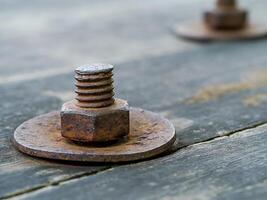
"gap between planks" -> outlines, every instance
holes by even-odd
[[[45,184],[38,185],[35,187],[24,190],[18,192],[12,193],[8,195],[1,197],[0,196],[0,200],[2,200],[17,197],[21,195],[27,194],[32,192],[37,191],[44,188],[52,186],[58,186],[66,182],[73,181],[71,180],[76,180],[80,178],[96,174],[107,170],[112,168],[111,166],[103,169],[98,170],[93,172],[86,172],[82,173],[72,176],[69,177],[61,180],[52,182]]]
[[[57,187],[64,183],[67,183],[73,181],[78,181],[79,179],[87,177],[93,175],[106,172],[113,169],[114,167],[110,166],[100,170],[98,170],[94,172],[87,172],[76,175],[68,178],[53,182],[41,185],[25,190],[14,193],[1,197],[0,196],[0,200],[3,200],[22,196],[23,195],[27,194],[52,187]],[[169,153],[173,153],[178,150],[192,146],[197,145],[206,144],[204,143],[210,142],[219,138],[222,138],[231,136],[238,133],[242,133],[244,131],[250,130],[267,124],[267,121],[259,123],[253,125],[242,128],[237,130],[231,131],[223,135],[219,135],[215,137],[199,142],[192,144],[180,147],[175,150],[174,150]],[[137,163],[129,163],[131,164],[126,164],[128,165],[132,165]]]

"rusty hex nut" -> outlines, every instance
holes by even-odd
[[[122,138],[127,135],[128,135],[130,126],[129,123],[129,107],[127,101],[119,99],[115,99],[114,103],[110,106],[101,108],[93,109],[94,108],[87,109],[79,107],[75,104],[75,101],[70,101],[63,104],[60,115],[61,117],[61,132],[62,136],[66,138],[74,141],[87,142],[105,142],[117,140]]]
[[[224,9],[218,10],[216,8],[216,10],[204,12],[204,21],[207,25],[209,27],[213,29],[220,30],[231,30],[242,29],[247,23],[247,12],[244,10],[233,9],[225,10]]]

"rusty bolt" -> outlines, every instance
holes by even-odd
[[[107,142],[120,139],[129,134],[129,107],[127,101],[120,99],[114,98],[112,72],[114,66],[107,64],[94,64],[78,67],[75,71],[75,77],[76,81],[75,83],[77,96],[76,96],[75,100],[64,103],[61,110],[61,133],[63,137],[71,140],[83,142]]]
[[[235,0],[217,0],[216,8],[213,10],[204,12],[204,21],[207,25],[209,27],[213,29],[220,30],[233,30],[240,29],[244,28],[247,23],[247,12],[244,10],[239,9]]]

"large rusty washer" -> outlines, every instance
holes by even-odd
[[[261,38],[267,36],[267,28],[266,23],[257,23],[251,22],[248,18],[249,13],[245,10],[239,8],[238,5],[237,0],[216,0],[216,5],[214,9],[206,11],[203,14],[202,21],[196,22],[191,22],[175,26],[174,30],[177,35],[186,39],[203,41],[216,40],[244,40]]]
[[[130,133],[127,137],[113,144],[103,147],[93,146],[82,143],[77,143],[62,137],[60,123],[60,113],[57,111],[42,115],[29,120],[20,125],[15,131],[12,140],[15,146],[22,152],[33,156],[50,159],[74,161],[93,162],[112,162],[133,161],[140,160],[152,157],[162,153],[169,149],[175,141],[175,129],[170,122],[158,114],[148,111],[136,108],[130,108]]]
[[[174,26],[174,33],[178,35],[180,37],[191,40],[202,41],[212,41],[216,40],[221,41],[244,40],[249,40],[263,38],[267,36],[267,26],[266,24],[254,23],[251,22],[242,29],[238,30],[215,30],[210,28],[204,23],[200,21],[198,22],[190,22]]]

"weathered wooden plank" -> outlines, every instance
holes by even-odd
[[[203,46],[176,40],[168,28],[175,22],[198,16],[204,3],[196,0],[186,1],[175,1],[177,0],[136,2],[126,0],[98,2],[100,1],[85,1],[73,2],[64,0],[56,3],[51,1],[34,3],[30,2],[23,4],[18,1],[0,3],[1,14],[0,63],[0,97],[0,150],[1,154],[0,163],[0,181],[5,184],[0,184],[0,197],[21,193],[58,183],[82,175],[87,175],[105,169],[109,166],[72,166],[33,159],[22,155],[15,151],[8,140],[15,127],[25,120],[42,113],[55,109],[59,109],[63,99],[69,99],[71,95],[73,66],[93,60],[101,60],[118,64],[116,82],[118,96],[128,99],[130,104],[161,112],[173,120],[176,126],[188,127],[185,131],[179,132],[178,136],[180,140],[179,147],[230,133],[234,131],[266,122],[265,98],[266,94],[266,72],[264,71],[266,63],[266,42],[223,44]],[[256,14],[263,17],[265,10],[261,5],[267,2],[262,0],[254,3],[253,8],[259,8]],[[137,62],[128,62],[132,60]]]
[[[49,1],[44,2],[40,1],[24,2],[17,1],[9,2],[4,1],[0,3],[1,14],[0,18],[3,23],[0,28],[1,34],[0,42],[1,46],[0,55],[0,91],[1,95],[0,104],[1,111],[0,118],[0,181],[5,184],[0,184],[0,197],[6,197],[25,192],[86,174],[94,173],[107,168],[109,166],[94,166],[86,167],[71,166],[32,159],[17,152],[10,143],[10,137],[17,126],[22,122],[36,115],[60,108],[62,102],[51,96],[51,89],[55,93],[54,89],[59,91],[72,88],[72,77],[70,73],[75,65],[83,64],[89,60],[116,61],[131,60],[154,55],[158,55],[175,51],[182,51],[192,48],[198,45],[189,45],[185,42],[177,42],[165,27],[152,23],[158,19],[171,18],[168,12],[171,5],[158,1],[150,1],[145,5],[141,2],[137,4],[129,1],[89,1],[79,1],[73,2],[64,0],[55,2]],[[156,12],[151,15],[147,10],[154,9],[160,11],[162,15],[158,17]],[[49,84],[50,79],[44,79],[51,76],[54,81]],[[68,74],[63,78],[54,76]],[[140,22],[139,17],[148,18]],[[168,2],[176,4],[173,0]],[[161,45],[160,49],[156,48]]]
[[[266,190],[267,176],[267,148],[266,144],[267,140],[267,125],[266,125],[234,134],[230,136],[191,146],[183,149],[170,156],[138,164],[123,166],[105,172],[71,181],[58,186],[52,186],[20,197],[20,199],[45,199],[49,198],[64,199],[123,199],[208,199],[266,199],[267,189]]]
[[[76,166],[75,164],[69,165],[62,163],[50,162],[31,158],[20,153],[15,150],[10,141],[10,137],[12,134],[15,127],[23,121],[39,113],[43,113],[48,111],[57,105],[58,105],[58,101],[54,99],[51,99],[33,94],[33,95],[27,90],[18,90],[15,94],[13,88],[9,87],[6,91],[1,89],[1,95],[3,95],[1,99],[0,142],[0,152],[1,156],[0,163],[0,197],[6,197],[21,193],[51,184],[55,184],[60,181],[73,178],[85,174],[91,174],[106,169],[106,166],[96,166],[92,165],[88,166]]]
[[[176,22],[178,23],[187,20],[199,18],[202,10],[212,4],[213,0],[203,2],[199,0],[181,1],[177,0],[157,1],[150,0],[145,2],[141,1],[124,0],[112,1],[107,0],[103,2],[91,0],[90,2],[83,0],[73,2],[60,0],[56,2],[50,1],[43,2],[39,1],[29,1],[26,3],[17,0],[10,2],[4,1],[0,3],[0,8],[1,12],[0,19],[3,22],[0,28],[1,34],[1,57],[0,70],[1,74],[0,81],[3,82],[17,82],[33,78],[32,72],[37,77],[38,72],[42,71],[43,76],[50,76],[53,74],[63,74],[71,71],[74,65],[86,63],[91,60],[92,61],[122,62],[130,60],[143,58],[149,56],[155,56],[170,52],[185,51],[199,46],[199,45],[178,40],[170,32],[171,26]],[[251,9],[253,18],[261,17],[264,22],[264,0],[260,0],[253,2],[245,0],[241,4]],[[14,74],[14,69],[20,69],[21,74]]]
[[[23,3],[19,1],[5,2],[0,2],[0,8],[1,12],[0,19],[3,22],[0,28],[1,34],[1,54],[3,57],[0,64],[1,68],[0,84],[7,82],[19,82],[25,80],[33,79],[39,76],[50,76],[53,74],[62,74],[72,71],[74,66],[94,61],[111,62],[119,62],[138,59],[150,56],[154,56],[177,51],[184,51],[199,46],[195,44],[190,44],[181,40],[177,40],[170,32],[166,25],[167,21],[171,26],[173,15],[177,13],[176,7],[189,4],[187,2],[172,0],[168,0],[163,2],[158,0],[154,1],[150,0],[145,2],[141,1],[124,0],[112,1],[77,1],[73,2],[69,1],[60,0],[55,3],[51,1],[42,2],[30,1]],[[14,73],[16,69],[20,69],[20,74]],[[180,14],[174,18],[179,21]],[[185,7],[192,9],[190,5]],[[195,7],[202,4],[198,3]]]
[[[187,126],[187,129],[179,133],[180,142],[179,146],[182,146],[220,136],[248,127],[267,122],[266,103],[267,79],[267,59],[265,55],[267,42],[265,40],[252,43],[235,43],[210,45],[205,48],[188,53],[174,54],[170,54],[147,60],[125,64],[119,75],[122,80],[118,78],[122,85],[118,84],[119,92],[132,104],[164,113],[169,118],[173,118],[176,127]],[[134,73],[138,78],[133,79],[126,75],[126,67],[129,74]],[[176,120],[179,118],[183,118],[183,120]]]
[[[261,98],[257,100],[257,95],[266,93],[266,85],[267,81],[265,69],[266,58],[264,54],[265,42],[251,43],[255,47],[236,51],[238,49],[242,49],[243,44],[212,45],[204,49],[186,54],[178,55],[171,54],[157,58],[130,63],[122,64],[116,69],[118,73],[116,77],[117,83],[123,82],[124,84],[117,84],[119,96],[129,99],[131,104],[158,111],[172,118],[176,126],[184,126],[188,128],[183,131],[178,133],[179,142],[178,147],[210,139],[216,137],[228,134],[235,131],[266,122],[266,117],[265,100]],[[51,85],[53,85],[54,94],[61,91],[69,91],[72,86],[72,74],[25,82],[19,85],[15,84],[10,84],[1,90],[3,97],[3,111],[6,112],[3,118],[3,124],[9,123],[9,131],[3,135],[5,145],[2,148],[3,156],[9,158],[13,154],[17,154],[12,148],[6,137],[12,133],[13,128],[23,121],[38,113],[44,113],[52,109],[60,109],[61,101],[56,97],[46,96],[46,91],[51,91]],[[10,179],[10,185],[14,184],[14,187],[19,187],[15,190],[23,190],[21,185],[15,185],[16,179],[10,178],[12,173],[6,174],[5,179]],[[13,164],[14,160],[2,160],[3,169],[7,169],[5,162]],[[243,61],[239,58],[246,55],[251,55],[252,58],[248,61]],[[32,173],[34,174],[39,167],[32,162]],[[206,55],[210,55],[214,61],[211,63],[206,60]],[[247,102],[248,99],[252,99],[256,96],[255,104]],[[23,165],[18,168],[18,174],[24,172]],[[224,58],[221,58],[222,53],[230,61],[225,64]],[[11,189],[5,192],[12,192],[15,188],[7,187]],[[154,85],[159,85],[153,90],[149,90]],[[161,77],[168,77],[166,83]],[[32,188],[39,185],[35,183],[32,183]],[[140,95],[143,91],[147,91],[145,95]],[[43,179],[40,179],[40,184],[44,184]],[[21,159],[20,155],[13,158]],[[66,167],[65,173],[70,174]],[[25,176],[18,176],[18,178],[25,178]],[[140,80],[145,80],[141,85]],[[92,170],[98,171],[99,167]],[[138,75],[139,79],[133,78]],[[77,173],[84,172],[83,169]],[[191,57],[196,58],[191,61]],[[253,68],[249,66],[258,66]],[[16,94],[12,91],[18,91]],[[31,101],[31,107],[28,106]],[[257,55],[257,59],[253,57]]]

